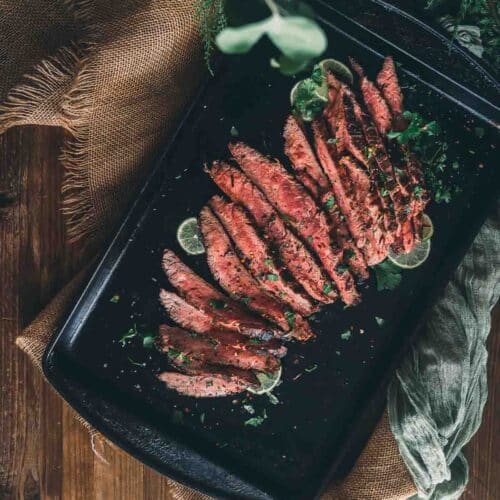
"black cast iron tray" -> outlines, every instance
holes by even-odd
[[[498,85],[476,61],[436,32],[382,2],[336,1],[334,10],[321,1],[315,6],[330,40],[328,56],[343,59],[353,54],[373,77],[386,54],[392,54],[398,62],[407,108],[440,121],[452,146],[447,154],[462,165],[455,176],[464,193],[448,205],[432,205],[428,208],[436,230],[429,259],[417,270],[405,272],[401,286],[394,292],[377,292],[373,278],[363,286],[363,304],[345,311],[338,303],[319,313],[312,324],[318,338],[304,345],[292,344],[284,361],[283,382],[274,392],[280,402],[274,406],[265,396],[194,400],[167,390],[156,378],[156,374],[169,366],[162,354],[143,348],[139,339],[131,339],[124,348],[118,341],[134,323],[144,332],[154,332],[165,318],[157,301],[159,286],[166,286],[160,267],[162,249],[169,246],[202,275],[208,275],[204,257],[186,257],[175,241],[175,231],[181,220],[196,214],[216,189],[201,169],[205,162],[228,157],[226,146],[234,134],[268,154],[283,158],[281,132],[289,106],[289,90],[294,82],[269,67],[269,47],[264,43],[246,57],[222,60],[215,75],[202,89],[117,233],[89,283],[62,329],[56,334],[45,352],[43,366],[46,377],[72,406],[99,431],[140,460],[164,474],[217,497],[303,499],[316,498],[331,479],[339,479],[348,472],[370,434],[384,406],[386,386],[429,309],[449,279],[498,196],[500,181],[496,150],[498,146]],[[267,418],[259,428],[243,425],[250,415],[242,406],[251,404],[259,416],[266,410]],[[397,46],[393,28],[394,20],[408,36]],[[420,40],[420,48],[412,52],[406,45],[409,38]],[[352,332],[349,340],[340,336],[348,328]],[[381,327],[374,317],[386,320]]]

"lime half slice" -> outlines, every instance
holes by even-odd
[[[428,215],[427,214],[423,214],[422,221],[423,224],[422,229],[422,241],[426,241],[431,239],[434,233],[434,226],[432,221]]]
[[[421,265],[427,258],[430,252],[431,244],[430,240],[428,239],[423,241],[416,245],[414,249],[409,253],[397,255],[390,250],[388,256],[389,260],[399,267],[406,269],[412,269],[417,267]]]
[[[258,395],[266,394],[267,393],[271,393],[273,389],[277,386],[281,379],[282,371],[281,365],[280,367],[275,373],[271,374],[260,372],[254,371],[255,374],[260,383],[260,387],[256,388],[248,388],[247,390],[252,393]]]
[[[198,222],[194,216],[183,221],[179,226],[177,230],[177,239],[180,245],[185,252],[190,255],[196,255],[203,254],[205,251],[203,244],[202,237],[198,227]]]
[[[338,78],[346,83],[353,84],[353,75],[349,68],[346,65],[335,59],[325,59],[319,62],[319,65],[326,76],[327,70],[333,73]]]

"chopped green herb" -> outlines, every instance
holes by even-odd
[[[255,410],[253,406],[249,404],[244,404],[243,407],[245,411],[252,415],[255,414]]]
[[[262,344],[263,341],[261,339],[257,338],[253,338],[249,339],[249,341],[250,343],[259,345]]]
[[[264,258],[264,263],[268,266],[272,266],[273,264],[273,260],[270,258],[266,258],[265,260]]]
[[[342,355],[341,354],[341,352],[337,350],[336,352],[335,350],[335,354],[338,356]]]
[[[351,248],[349,248],[344,251],[344,259],[346,260],[350,260],[353,256],[354,258],[355,253]]]
[[[147,335],[143,337],[143,347],[148,349],[153,348],[155,340],[155,337],[152,335]]]
[[[122,337],[119,341],[123,348],[126,345],[127,341],[137,336],[138,334],[137,325],[135,324],[134,323],[133,327],[128,330]]]
[[[239,136],[239,132],[237,128],[233,125],[230,130],[230,133],[232,137],[237,137]]]
[[[344,263],[342,263],[336,266],[336,271],[340,274],[342,274],[348,270],[348,265]]]
[[[248,297],[241,297],[240,301],[244,304],[247,305],[249,304],[250,298]]]
[[[222,300],[218,299],[211,299],[209,302],[210,306],[215,309],[223,309],[227,308],[227,304]]]
[[[273,281],[278,281],[279,277],[277,274],[270,273],[265,275],[266,279],[266,280]]]
[[[388,191],[385,187],[382,187],[380,191],[381,196],[384,197],[388,196],[389,192]]]
[[[311,76],[299,82],[295,89],[293,100],[293,104],[296,111],[305,121],[310,121],[322,111],[328,101],[327,93],[328,89],[325,76],[322,71],[319,65],[315,65],[313,69]]]
[[[262,416],[259,416],[253,417],[249,419],[244,422],[244,425],[247,426],[257,427],[261,425],[267,417],[266,411],[264,409]]]
[[[285,311],[285,317],[287,321],[290,328],[294,328],[295,322],[295,313],[291,311]]]
[[[377,284],[377,291],[389,290],[393,290],[398,287],[402,280],[402,276],[399,268],[387,260],[373,267],[375,273]]]
[[[337,138],[329,138],[326,142],[329,144],[337,144],[338,140]]]
[[[211,345],[216,346],[220,345],[219,344],[218,341],[212,338],[209,338],[208,341]]]
[[[307,239],[308,242],[311,243],[313,242],[313,236],[308,236]]]
[[[170,348],[167,353],[167,357],[172,361],[180,361],[183,365],[187,365],[191,363],[191,360],[183,353],[175,349],[171,348]]]
[[[331,283],[326,283],[323,287],[323,293],[326,295],[330,294],[332,292],[333,288]]]
[[[182,411],[178,410],[174,410],[172,413],[172,418],[171,416],[172,421],[174,424],[178,424],[182,423],[184,419],[184,415]]]
[[[269,400],[271,404],[275,405],[279,404],[279,400],[275,395],[271,393],[267,393]]]
[[[341,339],[347,341],[351,338],[352,334],[352,332],[348,329],[341,334]]]
[[[421,197],[423,193],[423,188],[420,186],[415,186],[415,189],[414,187],[413,192],[417,198],[421,198]]]
[[[144,363],[140,363],[135,361],[129,357],[127,358],[129,361],[129,362],[135,366],[142,367],[144,367]]]
[[[203,425],[205,421],[205,413],[201,413],[200,417],[200,421]]]
[[[120,300],[120,296],[119,294],[115,294],[111,297],[110,302],[117,304]]]
[[[310,373],[314,371],[318,368],[318,365],[316,364],[312,365],[311,367],[305,368],[305,372]]]
[[[335,203],[335,198],[333,195],[329,197],[324,204],[327,209],[329,209],[333,207]]]
[[[385,320],[383,318],[379,317],[376,316],[375,319],[376,323],[381,327],[385,324]]]

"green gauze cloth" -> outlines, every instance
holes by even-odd
[[[458,498],[463,492],[468,480],[468,464],[461,450],[478,429],[487,397],[487,352],[485,343],[490,329],[491,311],[499,299],[500,291],[500,202],[494,216],[488,219],[445,291],[444,295],[433,309],[424,331],[399,369],[388,390],[388,408],[391,427],[399,446],[400,451],[417,487],[419,498],[447,500]]]

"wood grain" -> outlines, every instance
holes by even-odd
[[[60,209],[60,188],[62,173],[57,157],[62,137],[60,130],[48,128],[13,129],[0,138],[0,375],[2,382],[0,389],[0,499],[127,500],[168,500],[172,498],[165,479],[119,450],[99,441],[92,443],[87,432],[75,419],[73,413],[50,388],[30,362],[13,344],[19,333],[82,265],[82,257],[77,249],[66,244]],[[500,490],[500,434],[498,426],[500,419],[500,307],[496,306],[490,343],[489,373],[490,393],[481,428],[466,450],[471,468],[471,479],[464,497],[468,500],[494,500]]]

